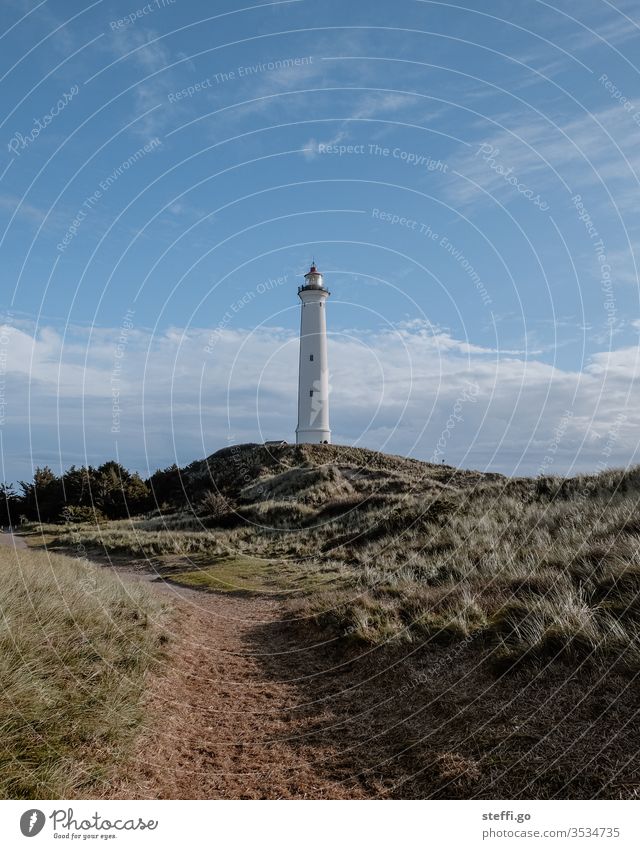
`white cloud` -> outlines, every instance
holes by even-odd
[[[297,337],[280,327],[253,331],[225,328],[212,341],[209,330],[175,329],[155,336],[144,328],[131,328],[119,349],[120,329],[68,327],[65,341],[58,329],[12,326],[5,338],[5,422],[3,428],[4,460],[8,478],[25,477],[31,464],[97,462],[116,455],[127,464],[145,471],[176,461],[183,465],[228,443],[294,437],[297,381]],[[332,422],[335,440],[430,459],[460,399],[458,416],[446,437],[445,460],[460,465],[519,473],[556,472],[627,463],[635,457],[640,429],[639,346],[596,354],[580,372],[566,371],[539,360],[501,354],[447,335],[405,325],[394,329],[332,336],[330,346],[332,373]],[[568,410],[571,414],[561,440],[548,461],[554,430]],[[117,393],[119,433],[113,433],[115,389]]]

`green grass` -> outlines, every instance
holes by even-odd
[[[214,559],[203,558],[198,568],[181,571],[163,571],[166,577],[173,582],[198,589],[216,592],[234,592],[261,594],[286,594],[307,593],[335,582],[336,573],[330,570],[320,571],[311,569],[305,570],[294,564],[261,560],[257,558],[228,556]]]
[[[123,586],[114,576],[81,560],[36,551],[1,548],[0,553],[0,789],[0,798],[67,798],[81,795],[102,796],[115,769],[126,759],[132,741],[143,720],[141,705],[145,673],[159,659],[163,638],[159,622],[164,613],[158,602],[140,587]]]
[[[180,572],[170,572],[167,576],[174,582],[199,589],[228,592],[265,592],[272,591],[277,585],[276,577],[277,573],[275,564],[253,558],[235,557],[222,557],[209,562],[207,566]]]

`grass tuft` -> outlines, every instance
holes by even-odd
[[[128,753],[128,747],[143,719],[141,707],[145,672],[159,658],[163,636],[157,623],[162,611],[160,604],[141,588],[123,587],[115,577],[83,561],[39,551],[1,548],[0,557],[0,799],[68,798],[80,795],[101,796],[110,777]]]

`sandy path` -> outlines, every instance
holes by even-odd
[[[28,546],[24,539],[10,532],[1,531],[0,534],[0,545],[11,547],[18,549],[26,549]]]
[[[312,651],[300,651],[279,623],[280,603],[269,598],[203,593],[156,582],[151,585],[170,599],[175,610],[169,656],[160,674],[152,680],[149,698],[152,730],[141,737],[133,768],[123,786],[114,788],[114,796],[162,798],[352,798],[366,795],[358,780],[342,770],[331,739],[318,739],[318,730],[334,723],[330,705],[303,704],[299,682],[322,673]],[[127,580],[136,578],[127,572]]]
[[[533,681],[528,675],[497,677],[483,667],[491,652],[473,644],[431,647],[418,653],[412,645],[383,652],[351,649],[350,660],[329,645],[315,645],[305,627],[292,628],[281,623],[285,605],[273,597],[199,592],[152,581],[151,586],[169,601],[174,613],[169,652],[163,668],[151,677],[148,693],[149,731],[142,734],[125,781],[112,788],[111,797],[220,799],[269,798],[509,798],[522,794],[522,798],[588,798],[599,794],[629,797],[640,784],[640,774],[628,755],[638,751],[637,696],[626,678],[613,677],[602,684],[599,669],[584,674],[578,687],[561,664]],[[149,580],[151,576],[126,570],[123,580]],[[598,690],[597,710],[580,696]],[[601,707],[615,705],[615,713]]]

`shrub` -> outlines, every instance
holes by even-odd
[[[62,520],[67,523],[92,523],[97,524],[106,521],[104,514],[98,509],[93,507],[85,506],[68,505],[62,509],[61,516]]]
[[[205,494],[201,502],[201,511],[208,517],[214,519],[220,518],[230,512],[231,505],[228,499],[220,493],[209,490]]]

